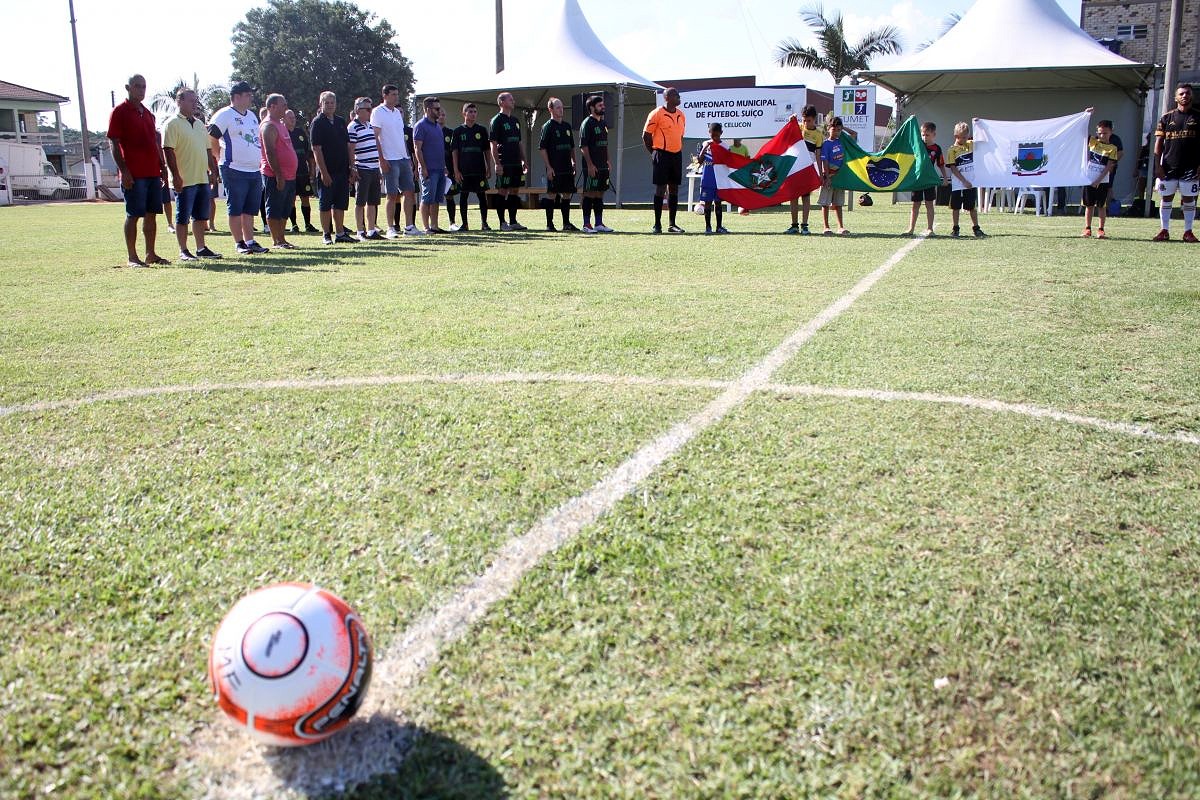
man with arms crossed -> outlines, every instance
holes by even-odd
[[[239,80],[230,88],[231,104],[213,115],[208,129],[214,154],[224,151],[218,159],[221,181],[225,187],[230,231],[235,240],[237,253],[242,255],[264,253],[268,251],[254,240],[254,219],[258,214],[262,191],[260,167],[261,157],[261,145],[257,115],[250,108],[253,97],[253,88],[247,83]]]
[[[205,246],[205,236],[211,205],[210,185],[217,172],[216,163],[209,146],[209,139],[206,127],[195,115],[197,95],[193,89],[183,89],[176,98],[179,113],[166,124],[164,136],[164,150],[176,195],[175,226],[181,261],[196,261],[200,258],[218,259],[222,257]],[[189,221],[198,247],[195,254],[189,251],[187,245]]]
[[[404,235],[423,235],[415,226],[415,211],[413,207],[415,187],[411,158],[404,137],[405,121],[403,111],[399,107],[399,86],[389,84],[382,87],[382,103],[374,108],[371,115],[371,124],[375,132],[380,154],[380,168],[384,178],[387,197],[386,218],[389,222],[395,219],[396,206],[403,194],[407,215]],[[386,238],[394,239],[401,235],[395,224],[389,224]]]
[[[491,120],[490,135],[493,159],[497,172],[497,187],[500,198],[500,230],[505,231],[523,231],[527,229],[516,221],[519,204],[519,194],[516,190],[522,187],[528,166],[524,155],[519,122],[512,114],[515,107],[515,99],[510,92],[502,92],[496,100],[500,110]],[[505,210],[509,217],[509,223],[504,222]]]
[[[1160,214],[1162,229],[1152,240],[1157,242],[1168,241],[1172,204],[1176,191],[1181,192],[1184,223],[1183,242],[1196,243],[1198,239],[1192,231],[1196,210],[1196,199],[1200,191],[1200,113],[1193,106],[1193,90],[1189,84],[1180,84],[1175,95],[1176,107],[1161,117],[1157,124],[1155,133],[1154,160],[1158,191],[1161,195]]]
[[[129,78],[126,101],[114,109],[111,115],[107,136],[113,143],[112,152],[118,171],[125,197],[126,215],[124,235],[128,253],[128,266],[135,267],[171,263],[155,253],[156,217],[162,210],[162,189],[168,178],[153,115],[143,104],[146,91],[146,79],[136,74]],[[143,221],[142,226],[146,244],[147,260],[141,261],[136,252],[137,226],[139,218]]]
[[[441,233],[438,224],[440,207],[445,198],[445,166],[444,137],[438,118],[441,107],[437,97],[425,97],[422,104],[424,115],[414,128],[413,138],[417,161],[421,176],[421,220],[426,233]]]
[[[481,230],[490,230],[487,220],[488,210],[487,194],[488,182],[494,172],[488,130],[477,122],[477,109],[475,103],[466,103],[463,107],[463,124],[452,131],[452,160],[455,180],[461,188],[460,209],[462,222],[459,230],[469,230],[467,210],[470,193],[475,193],[480,205]]]
[[[562,101],[557,98],[550,98],[547,107],[551,117],[542,128],[539,145],[547,176],[547,196],[542,199],[546,214],[547,231],[556,231],[553,221],[553,212],[556,207],[561,211],[563,232],[575,232],[579,229],[569,222],[570,198],[575,189],[575,158],[574,133],[570,124],[563,121],[564,109]]]
[[[349,204],[349,186],[353,149],[349,142],[346,121],[335,114],[337,103],[336,95],[331,91],[323,91],[319,101],[320,113],[310,126],[310,138],[319,175],[317,185],[324,244],[349,243],[354,241],[344,230],[344,216]]]
[[[583,230],[584,234],[601,233],[610,233],[614,230],[603,223],[603,197],[610,184],[610,167],[608,153],[608,129],[604,119],[605,105],[604,95],[592,95],[586,102],[590,116],[582,123],[580,131],[580,146],[586,171],[582,198]],[[594,213],[594,226],[591,220]]]
[[[652,157],[653,165],[653,182],[655,186],[654,207],[655,219],[653,233],[662,233],[661,219],[664,200],[668,203],[669,222],[668,233],[685,233],[676,223],[678,204],[678,189],[683,177],[682,149],[686,120],[685,115],[679,110],[680,96],[676,88],[667,88],[664,92],[664,106],[657,108],[649,114],[643,131],[643,144]]]

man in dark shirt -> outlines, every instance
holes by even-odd
[[[1152,241],[1168,241],[1173,199],[1176,191],[1181,192],[1184,221],[1183,242],[1194,243],[1198,241],[1192,230],[1196,211],[1196,199],[1200,191],[1200,112],[1193,107],[1193,90],[1189,84],[1180,84],[1175,95],[1176,107],[1162,116],[1156,125],[1155,136],[1154,159],[1157,188],[1161,195],[1160,216],[1162,228]]]
[[[303,124],[297,124],[297,117],[293,109],[289,109],[284,116],[293,148],[297,156],[296,194],[300,201],[303,220],[305,220],[305,233],[314,233],[318,231],[311,223],[311,212],[310,199],[313,195],[312,176],[315,171],[315,163],[307,126]],[[294,205],[290,214],[291,233],[300,234]]]
[[[492,153],[497,172],[497,187],[501,200],[501,231],[523,231],[527,229],[516,221],[516,216],[519,205],[519,195],[517,190],[523,186],[527,165],[522,146],[520,124],[512,114],[516,102],[510,92],[502,92],[496,100],[500,110],[491,120],[490,133]],[[506,208],[509,216],[509,223],[503,222],[503,212]]]
[[[569,220],[570,198],[575,189],[575,150],[572,126],[564,120],[564,106],[560,99],[551,97],[546,105],[551,117],[542,127],[539,145],[547,175],[547,195],[541,199],[546,214],[547,231],[556,231],[553,221],[553,212],[556,207],[561,211],[563,232],[579,231]]]
[[[587,101],[589,116],[580,128],[580,146],[586,170],[582,203],[584,233],[608,233],[613,231],[603,223],[603,197],[610,184],[610,169],[608,153],[608,129],[604,119],[605,105],[604,95],[592,95]],[[593,212],[595,216],[595,226],[591,225]]]
[[[473,103],[466,103],[463,107],[463,124],[451,133],[452,141],[451,153],[453,178],[460,187],[460,207],[462,219],[460,230],[468,230],[468,203],[471,192],[476,195],[480,206],[481,226],[483,230],[490,230],[487,220],[488,207],[486,191],[493,172],[493,161],[489,142],[490,138],[487,129],[477,123],[477,106]],[[503,223],[503,211],[500,216]]]
[[[349,204],[349,190],[351,155],[346,119],[336,116],[337,98],[333,92],[327,91],[320,95],[320,114],[312,123],[310,137],[319,178],[318,185],[319,206],[324,242],[328,246],[335,242],[350,243],[355,240],[346,233],[344,226],[344,216]]]

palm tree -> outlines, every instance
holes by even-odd
[[[824,71],[832,75],[835,85],[839,85],[852,71],[868,69],[870,59],[880,55],[899,54],[902,50],[899,31],[895,26],[885,26],[869,32],[857,43],[850,45],[845,38],[843,17],[840,11],[827,18],[821,2],[800,11],[800,16],[816,35],[820,49],[802,45],[798,39],[788,38],[778,44],[774,55],[779,65]]]
[[[206,119],[214,111],[230,103],[228,93],[224,87],[214,84],[203,88],[199,87],[198,75],[194,74],[191,83],[180,77],[168,90],[156,93],[150,104],[151,110],[160,121],[165,121],[176,113],[176,100],[180,92],[189,89],[197,92],[198,98],[197,114]]]

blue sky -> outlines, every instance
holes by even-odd
[[[813,43],[797,13],[808,1],[768,0],[578,0],[595,31],[613,53],[635,71],[653,80],[755,74],[760,84],[799,83],[825,90],[832,84],[827,76],[773,66],[770,55],[778,41],[791,35]],[[202,84],[227,82],[231,68],[229,38],[233,28],[256,3],[243,0],[206,0],[198,13],[180,17],[178,4],[149,0],[75,0],[90,128],[105,128],[110,108],[110,91],[123,100],[125,79],[134,71],[146,75],[150,94],[196,72]],[[398,31],[402,52],[413,61],[419,84],[445,86],[466,63],[494,63],[492,39],[494,0],[460,0],[447,4],[414,3],[410,0],[360,0],[357,5],[388,19]],[[50,0],[37,15],[32,35],[22,35],[10,27],[0,59],[0,79],[76,98],[77,93],[66,0]],[[853,4],[824,4],[828,13],[840,8],[852,38],[884,23],[898,26],[906,48],[935,36],[947,14],[967,11],[972,0],[861,0]],[[0,15],[7,20],[35,19],[26,0],[0,0]],[[62,107],[67,124],[78,128],[79,106],[73,102]],[[1079,21],[1080,0],[1057,0],[1072,20]],[[546,0],[505,0],[506,9],[541,6]],[[463,43],[473,40],[481,43],[474,52]],[[452,19],[445,14],[446,7],[455,10]],[[875,62],[884,67],[891,58]]]

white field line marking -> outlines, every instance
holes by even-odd
[[[442,650],[458,640],[498,602],[510,595],[524,575],[545,557],[575,537],[586,526],[596,521],[695,437],[725,417],[769,382],[770,377],[822,328],[843,313],[924,240],[919,237],[903,246],[885,263],[859,281],[853,288],[792,334],[694,416],[679,423],[638,450],[582,495],[567,501],[544,516],[529,531],[505,544],[485,571],[457,592],[441,607],[417,620],[390,650],[377,659],[370,692],[362,712],[377,717],[404,718],[403,694],[438,657]],[[308,763],[302,768],[290,770],[283,788],[272,769],[240,770],[233,786],[221,786],[217,793],[225,796],[233,787],[252,796],[273,796],[285,788],[305,792],[318,791],[344,779],[333,749],[318,744],[305,749]],[[397,750],[395,736],[359,736],[355,740],[356,757],[376,774],[397,770],[405,754]],[[244,737],[225,744],[229,763],[247,757]],[[318,767],[317,758],[327,763]]]
[[[0,407],[0,417],[17,414],[74,409],[86,405],[161,396],[236,391],[310,390],[420,384],[498,385],[516,383],[564,383],[725,389],[730,383],[724,380],[657,378],[601,374],[545,373],[543,372],[415,374],[386,376],[357,376],[315,379],[287,379],[178,385],[122,389],[99,393],[81,398],[41,401]]]
[[[431,384],[454,385],[567,384],[711,389],[724,390],[732,385],[730,381],[715,379],[667,378],[594,373],[506,372],[502,373],[460,373],[377,376],[353,376],[319,379],[292,379],[171,385],[113,390],[80,398],[44,401],[0,407],[0,416],[74,409],[87,405],[162,396],[233,391],[312,390]],[[1110,432],[1158,441],[1200,445],[1200,435],[1182,431],[1162,433],[1147,425],[1117,422],[1029,404],[990,399],[932,393],[771,383],[760,387],[761,391],[794,396],[817,396],[875,400],[883,402],[905,401],[956,405],[995,412],[1011,413],[1100,429]]]
[[[943,395],[934,393],[792,385],[768,384],[762,390],[784,395],[797,396],[817,396],[873,400],[885,402],[913,402],[955,405],[994,412],[1018,414],[1038,419],[1044,419],[1095,428],[1110,432],[1158,441],[1200,445],[1200,435],[1182,431],[1161,433],[1148,426],[1113,421],[1071,413],[1034,405],[962,396]]]

